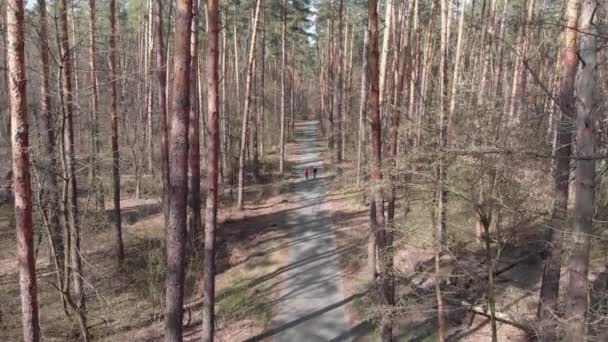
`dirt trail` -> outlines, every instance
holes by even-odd
[[[338,264],[338,252],[331,223],[331,212],[325,208],[325,191],[328,180],[324,179],[322,155],[324,144],[320,134],[320,128],[317,121],[306,121],[296,124],[296,142],[295,155],[291,159],[295,162],[294,173],[302,180],[293,184],[294,199],[298,202],[298,209],[291,212],[284,227],[289,230],[288,255],[284,268],[283,283],[279,296],[271,330],[264,335],[276,341],[348,341],[350,328],[344,306],[349,301],[344,297],[340,277],[341,271]],[[305,181],[303,171],[306,168],[319,167],[319,177]]]

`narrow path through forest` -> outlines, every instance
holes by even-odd
[[[341,286],[340,271],[337,258],[338,254],[329,211],[323,209],[323,205],[328,181],[324,172],[322,153],[324,149],[324,142],[321,137],[320,124],[316,121],[303,121],[296,124],[295,156],[291,159],[296,162],[292,171],[303,180],[305,168],[317,167],[319,171],[318,178],[296,182],[293,187],[294,200],[298,201],[299,208],[292,213],[284,224],[289,231],[289,247],[283,286],[280,292],[271,330],[266,335],[276,341],[344,341],[349,340],[348,336],[350,328],[344,306],[346,302]]]

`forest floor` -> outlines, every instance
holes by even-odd
[[[390,319],[394,324],[395,341],[436,342],[438,329],[434,285],[434,261],[432,207],[432,200],[415,186],[404,192],[408,197],[398,198],[395,225],[392,229],[395,235],[395,261],[396,307],[389,311],[382,303],[379,289],[370,285],[367,269],[367,240],[369,236],[369,208],[364,191],[357,188],[355,167],[352,163],[344,162],[328,193],[331,215],[338,246],[341,271],[346,298],[356,298],[345,306],[352,325],[352,336],[357,336],[356,341],[380,341],[377,327]],[[497,322],[498,341],[522,342],[537,340],[548,329],[553,329],[560,335],[560,326],[541,326],[536,318],[543,264],[539,243],[545,216],[515,216],[508,221],[505,217],[503,224],[503,243],[500,247],[492,245],[496,277],[494,287],[497,313],[508,323]],[[455,196],[450,198],[448,216],[451,247],[441,261],[441,271],[447,279],[442,286],[446,308],[448,341],[481,342],[492,341],[487,294],[487,270],[486,253],[483,245],[475,242],[476,211],[471,204]],[[605,314],[601,313],[607,302],[608,294],[604,289],[608,283],[608,274],[601,246],[594,246],[590,274],[590,311],[595,319],[605,322]],[[565,289],[567,280],[565,266],[562,271],[560,288]],[[593,333],[599,340],[605,341],[606,335],[600,329]],[[478,311],[485,311],[486,315],[472,312],[471,307]],[[525,327],[526,332],[510,323],[515,323]]]
[[[261,183],[247,187],[245,210],[239,211],[229,206],[234,199],[226,190],[219,216],[220,226],[218,234],[216,293],[217,341],[241,341],[249,339],[263,339],[263,332],[272,330],[283,285],[290,267],[287,266],[290,232],[286,227],[298,211],[302,210],[303,199],[294,189],[301,186],[302,175],[292,169],[301,158],[302,148],[298,143],[289,143],[287,147],[287,177],[275,179],[276,160],[276,154],[268,154],[268,171],[261,175]],[[85,287],[90,330],[94,341],[161,341],[163,333],[164,272],[163,249],[164,232],[161,207],[158,199],[151,196],[147,199],[128,198],[121,202],[123,217],[123,235],[126,251],[126,259],[123,267],[118,269],[113,253],[112,226],[108,223],[109,209],[105,214],[84,209],[82,228],[82,247],[84,258]],[[3,204],[0,208],[0,316],[0,341],[15,342],[21,340],[19,292],[14,229],[11,205]],[[49,263],[46,238],[37,230],[38,251],[37,260],[41,325],[44,341],[65,341],[78,339],[77,323],[66,317],[61,306],[58,293],[53,286],[55,276]],[[186,285],[185,341],[194,341],[200,337],[201,278],[201,259],[196,252],[188,261]],[[127,198],[131,184],[125,184],[125,193]],[[86,207],[87,199],[82,199],[82,206]]]
[[[309,122],[300,122],[298,130],[304,130],[304,138],[287,145],[287,176],[276,178],[277,155],[273,153],[266,155],[259,182],[246,188],[246,205],[243,211],[232,209],[233,195],[225,191],[219,218],[217,296],[217,341],[299,340],[379,341],[377,328],[387,316],[394,320],[396,341],[435,341],[437,328],[433,277],[432,218],[429,191],[413,187],[407,191],[408,198],[399,198],[395,228],[396,308],[388,316],[375,287],[370,286],[366,269],[369,211],[363,189],[357,189],[354,165],[348,162],[337,165],[328,164],[323,141]],[[164,233],[161,206],[153,190],[149,190],[147,199],[128,198],[122,201],[126,258],[124,266],[117,269],[113,251],[112,227],[107,214],[87,209],[88,199],[83,198],[82,242],[89,323],[94,341],[161,341],[163,333],[164,274],[163,247]],[[448,217],[452,248],[442,261],[442,273],[449,276],[449,283],[443,285],[447,303],[448,341],[491,341],[489,318],[474,314],[464,306],[465,302],[483,309],[487,308],[485,251],[474,240],[476,218],[474,206],[458,198],[450,198]],[[498,311],[507,318],[525,324],[535,332],[542,332],[535,319],[542,267],[538,244],[544,217],[515,217],[504,221],[505,240],[494,263],[499,273],[495,286]],[[21,341],[20,304],[12,207],[5,203],[0,206],[0,341]],[[46,238],[37,224],[37,265],[41,324],[44,341],[70,341],[78,338],[77,324],[64,315],[57,292],[51,284],[55,279],[48,257]],[[200,337],[201,275],[200,256],[196,253],[189,259],[186,288],[185,341],[194,341]],[[599,245],[592,252],[590,307],[595,310],[608,300],[604,285],[608,283],[608,274]],[[528,341],[528,334],[512,325],[498,322],[499,341]],[[302,167],[320,166],[320,179],[305,181],[302,176]],[[132,193],[129,178],[125,177],[124,198]],[[143,183],[151,189],[154,183],[151,178]],[[594,335],[606,334],[603,328]],[[561,286],[565,286],[565,271]]]

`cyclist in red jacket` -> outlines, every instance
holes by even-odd
[[[304,172],[306,180],[308,180],[309,173],[309,169],[307,168],[305,168]]]

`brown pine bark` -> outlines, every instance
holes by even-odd
[[[390,296],[390,286],[387,275],[386,250],[386,238],[384,212],[384,199],[383,190],[380,185],[383,179],[382,170],[382,138],[380,112],[379,83],[379,51],[378,42],[379,28],[377,8],[377,0],[369,0],[367,9],[368,15],[368,35],[369,39],[368,54],[368,72],[370,85],[368,95],[368,112],[372,133],[372,151],[373,159],[372,164],[371,179],[374,184],[372,188],[372,192],[375,209],[375,221],[371,219],[371,234],[376,235],[376,240],[378,252],[378,261],[381,277],[382,275],[382,293],[384,298],[385,304],[390,305],[391,301]],[[392,327],[389,323],[382,327],[382,337],[383,341],[392,341]]]
[[[166,71],[167,68],[165,56],[165,51],[163,36],[163,7],[162,0],[156,0],[155,37],[157,45],[156,54],[156,61],[158,84],[160,119],[161,140],[160,144],[161,156],[161,166],[163,197],[163,209],[165,226],[169,221],[170,186],[169,175],[168,140],[167,109],[167,103],[166,90],[167,86]]]
[[[8,0],[6,14],[7,22],[7,48],[9,84],[11,122],[13,183],[16,233],[17,239],[17,255],[19,263],[19,279],[21,298],[23,341],[28,342],[36,342],[40,340],[40,333],[37,298],[37,286],[33,243],[32,200],[32,192],[30,174],[29,145],[29,129],[27,109],[25,56],[24,43],[24,19],[25,9],[23,0]]]
[[[148,14],[146,41],[146,58],[147,62],[145,75],[147,83],[146,106],[147,109],[146,114],[147,123],[146,121],[146,143],[147,147],[146,151],[147,157],[147,170],[150,174],[154,174],[153,155],[153,127],[154,93],[153,80],[151,71],[153,67],[154,49],[154,32],[155,30],[153,22],[154,21],[153,10],[154,7],[153,0],[147,0]]]
[[[335,80],[335,93],[333,111],[334,126],[337,132],[332,132],[336,144],[335,149],[335,159],[337,163],[341,162],[343,157],[342,154],[342,132],[343,126],[342,118],[344,82],[343,80],[344,66],[344,62],[342,45],[343,39],[343,22],[342,18],[344,5],[343,0],[339,0],[338,7],[338,32],[336,48],[337,46],[337,55],[334,61],[336,64],[334,67],[337,72]]]
[[[258,123],[258,128],[259,150],[260,156],[263,157],[265,152],[264,131],[264,122],[266,122],[265,115],[265,76],[266,68],[265,70],[266,62],[266,37],[265,12],[265,8],[262,8],[261,13],[261,29],[262,33],[261,40],[260,72],[260,103]]]
[[[91,82],[91,110],[92,130],[91,134],[92,150],[91,156],[92,172],[92,184],[95,191],[97,210],[101,211],[105,211],[105,201],[103,191],[103,185],[100,172],[101,167],[98,159],[99,157],[101,143],[99,134],[98,107],[98,82],[96,64],[96,0],[89,0],[89,45],[89,67],[91,72],[90,76]]]
[[[49,228],[51,252],[53,258],[53,262],[57,272],[57,284],[60,289],[64,290],[64,283],[63,279],[65,263],[64,264],[65,250],[62,228],[59,215],[61,211],[60,207],[58,182],[56,173],[57,167],[57,155],[55,134],[54,119],[52,111],[52,105],[49,87],[49,52],[47,26],[47,9],[46,0],[38,0],[38,7],[40,18],[39,24],[40,50],[41,73],[40,92],[42,121],[42,127],[47,156],[46,157],[47,164],[45,173],[46,183],[46,205],[43,209],[46,222]],[[61,296],[63,302],[65,297]]]
[[[282,7],[282,17],[281,50],[281,85],[280,126],[280,152],[279,171],[281,175],[284,175],[285,169],[285,121],[285,106],[286,84],[286,45],[287,23],[287,0],[283,0]]]
[[[386,91],[387,65],[389,46],[391,34],[391,29],[393,6],[393,0],[387,0],[385,7],[384,29],[382,45],[380,56],[380,100],[381,116],[385,111],[385,101],[387,92]]]
[[[525,65],[528,61],[527,58],[531,40],[535,0],[527,0],[526,6],[522,10],[522,25],[520,30],[518,62],[514,69],[513,83],[509,111],[509,119],[513,122],[518,122],[520,113],[525,102],[526,89],[527,83],[527,73]]]
[[[192,7],[192,16],[190,44],[191,65],[190,80],[190,101],[188,149],[188,231],[190,240],[195,242],[199,237],[201,226],[200,163],[200,116],[198,98],[198,89],[197,85],[198,65],[198,0],[193,0]]]
[[[437,300],[438,332],[438,340],[442,342],[446,340],[446,327],[444,307],[441,286],[441,270],[440,265],[441,257],[447,244],[446,232],[447,228],[447,167],[445,159],[442,152],[448,147],[447,126],[447,112],[446,107],[448,82],[447,81],[447,33],[447,29],[448,9],[447,0],[441,0],[440,12],[441,22],[440,54],[439,75],[439,132],[438,151],[440,154],[438,158],[437,173],[438,182],[437,186],[436,213],[436,221],[435,242],[436,246],[435,259],[435,288]]]
[[[174,41],[173,92],[172,114],[169,139],[170,191],[170,207],[169,220],[166,230],[166,246],[167,266],[166,289],[165,330],[165,342],[182,342],[182,330],[185,270],[188,178],[188,140],[190,105],[190,69],[191,65],[190,42],[192,15],[192,0],[176,0],[175,36]]]
[[[367,66],[368,62],[367,60],[368,38],[368,32],[367,29],[364,33],[363,46],[362,69],[360,95],[359,122],[357,144],[357,188],[361,188],[363,155],[363,143],[365,139],[365,122],[364,118],[367,99],[368,82],[367,77]]]
[[[116,38],[117,34],[116,11],[116,4],[115,0],[110,0],[110,17],[111,33],[109,38],[110,58],[110,72],[112,76],[111,87],[111,135],[112,155],[113,191],[114,213],[115,243],[115,252],[120,266],[124,259],[124,249],[122,237],[122,221],[120,205],[120,161],[118,129],[118,100],[117,87],[118,77],[116,65]]]
[[[208,29],[206,46],[207,107],[208,105],[207,118],[207,178],[206,219],[204,252],[203,291],[203,319],[202,328],[203,334],[202,341],[207,342],[213,342],[214,338],[215,271],[215,233],[217,226],[218,198],[219,158],[220,141],[219,134],[219,112],[220,104],[218,87],[219,41],[219,33],[220,29],[218,20],[219,14],[218,0],[207,0]]]
[[[68,34],[67,5],[66,0],[59,0],[59,28],[58,32],[59,36],[61,63],[61,79],[62,87],[61,92],[62,104],[64,108],[64,122],[63,137],[64,141],[63,148],[65,171],[65,183],[64,187],[68,203],[67,216],[70,233],[70,252],[72,265],[71,270],[73,277],[74,301],[83,340],[88,341],[88,338],[85,295],[83,285],[82,259],[80,245],[80,230],[77,181],[75,166],[74,115],[74,100],[72,90],[72,69]]]
[[[231,171],[229,167],[230,163],[229,159],[230,149],[230,126],[229,122],[227,101],[225,101],[226,96],[227,70],[227,30],[225,27],[221,29],[222,42],[220,51],[221,53],[221,74],[220,78],[221,82],[221,109],[220,113],[221,119],[221,134],[222,138],[221,153],[221,167],[223,179],[221,179],[222,183],[223,184],[227,183]],[[226,15],[222,11],[221,20],[223,23],[226,19]]]
[[[593,21],[597,16],[598,4],[597,0],[584,0],[581,4],[579,22],[579,30],[580,34],[578,54],[581,62],[578,71],[576,83],[576,93],[577,97],[576,110],[577,115],[576,128],[576,156],[581,159],[576,159],[575,180],[575,219],[573,231],[573,244],[571,253],[568,263],[568,278],[566,308],[565,317],[569,318],[566,324],[566,335],[564,341],[569,342],[583,341],[585,337],[585,325],[588,302],[588,281],[590,246],[590,239],[593,224],[595,193],[595,161],[592,157],[595,153],[595,118],[598,107],[598,69],[597,29]]]
[[[575,104],[574,91],[576,72],[578,62],[577,51],[577,42],[578,0],[568,0],[566,12],[566,24],[562,52],[562,64],[559,89],[559,106],[562,111],[560,122],[556,132],[557,138],[556,148],[554,152],[556,160],[553,174],[555,197],[552,215],[552,223],[547,232],[547,245],[538,310],[537,314],[539,319],[546,320],[553,318],[552,314],[557,312],[561,268],[562,232],[566,227],[568,203],[573,120],[575,116]]]
[[[256,5],[251,34],[251,39],[249,49],[245,89],[244,109],[243,113],[239,159],[238,193],[237,200],[237,206],[241,211],[244,207],[244,198],[243,194],[244,190],[244,181],[245,157],[248,139],[249,113],[251,105],[251,89],[253,76],[255,73],[255,52],[258,22],[261,3],[261,0],[257,0]]]

